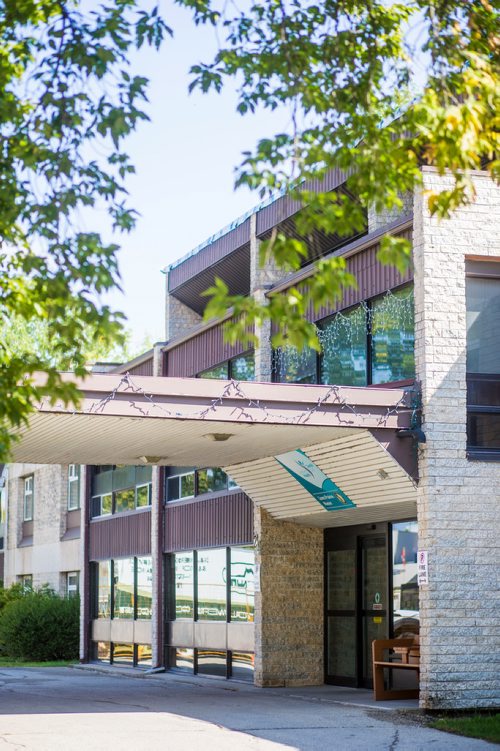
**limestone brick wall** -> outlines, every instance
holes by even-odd
[[[266,510],[255,508],[255,530],[257,542],[256,561],[260,571],[260,592],[256,592],[255,613],[255,683],[260,686],[271,686],[318,685],[324,682],[323,601],[323,531],[276,520]]]
[[[369,205],[367,210],[368,232],[373,232],[384,227],[389,224],[396,221],[404,216],[412,213],[413,207],[413,194],[408,193],[401,196],[403,203],[402,208],[385,209],[381,212],[377,212],[373,204]]]
[[[498,617],[500,601],[499,561],[500,557],[500,462],[469,461],[466,456],[466,331],[465,260],[468,255],[500,258],[500,191],[485,173],[477,173],[474,179],[476,195],[473,205],[458,210],[450,220],[441,220],[430,216],[424,195],[415,195],[414,249],[416,334],[416,373],[422,385],[423,427],[428,441],[420,447],[420,479],[418,495],[419,548],[428,551],[429,583],[420,588],[421,638],[421,706],[426,708],[499,706],[500,702],[500,672],[497,667],[500,650],[500,630]],[[439,191],[449,184],[449,178],[442,178],[428,168],[424,173],[424,189]],[[500,334],[497,330],[497,346],[500,346]]]
[[[165,276],[166,280],[165,297],[165,340],[169,341],[187,333],[201,322],[201,316],[193,310],[178,300],[172,295],[169,294],[168,287],[168,272]]]
[[[38,586],[47,583],[57,591],[61,588],[61,572],[80,570],[79,540],[60,541],[66,531],[68,479],[68,466],[54,465],[10,464],[9,468],[7,501],[8,505],[8,528],[6,545],[5,582],[8,585],[16,581],[19,576],[29,574],[33,575],[33,585]],[[21,546],[23,528],[24,478],[33,474],[34,481],[33,545]]]

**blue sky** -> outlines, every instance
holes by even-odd
[[[243,117],[235,111],[236,96],[234,90],[227,89],[222,95],[195,93],[188,95],[189,66],[201,60],[208,61],[215,50],[216,40],[213,30],[196,28],[188,12],[173,5],[173,0],[168,0],[162,7],[167,22],[175,31],[174,39],[167,38],[160,52],[141,50],[133,60],[134,70],[150,78],[148,113],[152,122],[141,124],[139,129],[127,142],[126,148],[138,172],[129,181],[130,204],[142,214],[132,235],[116,238],[122,247],[120,262],[124,294],[114,293],[110,299],[111,304],[126,313],[136,348],[147,334],[155,341],[164,339],[164,277],[160,270],[185,254],[208,237],[259,202],[258,195],[242,189],[234,191],[234,168],[241,162],[241,152],[252,148],[257,139],[288,127],[288,113],[264,113]]]

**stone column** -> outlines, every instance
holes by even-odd
[[[323,631],[324,609],[323,578],[323,530],[275,520],[266,510],[255,508],[256,557],[260,578],[255,604],[255,684],[261,686],[294,686],[317,685],[324,683],[324,640]]]
[[[165,278],[165,340],[169,341],[187,333],[202,321],[202,317],[196,312],[171,295],[169,291],[169,273],[166,271]]]
[[[475,200],[445,221],[430,216],[425,195],[415,195],[414,245],[416,327],[415,332],[416,374],[422,385],[423,427],[428,442],[420,447],[418,500],[419,548],[428,552],[429,583],[420,587],[421,647],[420,703],[422,708],[497,707],[500,695],[500,674],[493,660],[500,650],[498,557],[500,490],[500,462],[470,461],[466,455],[466,335],[465,261],[468,254],[486,259],[500,258],[500,190],[485,172],[474,175]],[[428,168],[424,172],[424,190],[438,192],[451,185],[451,180]]]

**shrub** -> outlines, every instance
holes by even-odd
[[[25,592],[25,588],[23,584],[19,583],[16,583],[7,588],[0,586],[0,616],[4,607],[10,602],[19,599],[24,596]]]
[[[35,661],[64,660],[76,659],[78,655],[79,635],[79,598],[64,599],[60,597],[50,590],[44,589],[39,591],[30,591],[23,594],[20,598],[12,600],[6,604],[0,614],[0,650],[5,656],[15,659]]]

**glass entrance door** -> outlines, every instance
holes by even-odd
[[[388,637],[388,578],[387,533],[385,528],[382,533],[366,535],[358,534],[359,528],[345,528],[341,530],[328,530],[325,537],[326,563],[326,633],[325,637],[326,659],[326,682],[339,685],[372,687],[372,670],[371,647],[373,639]]]

